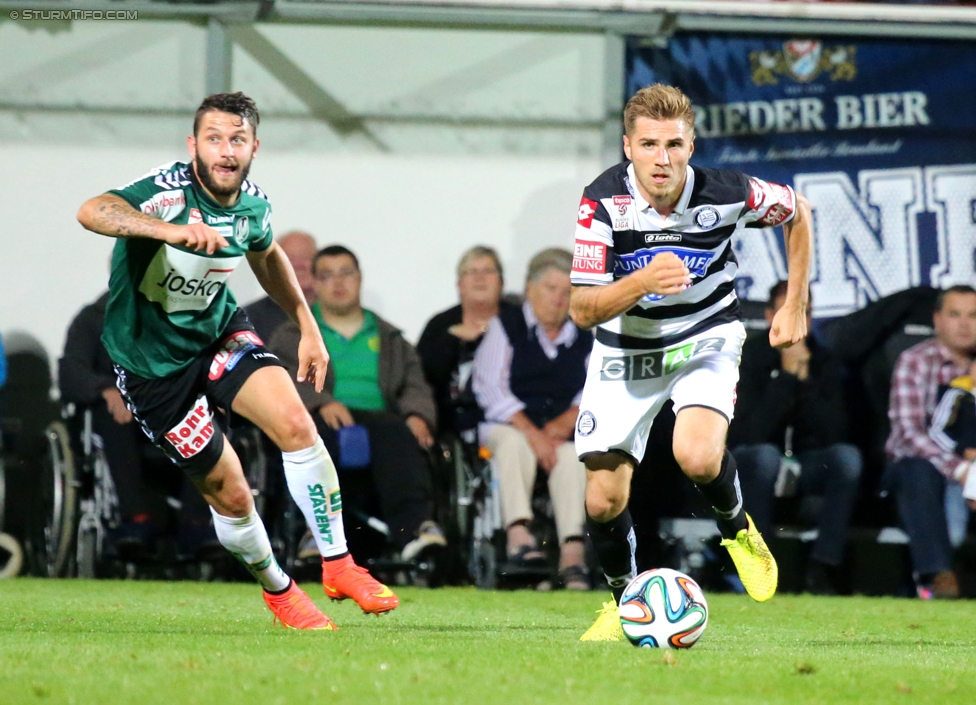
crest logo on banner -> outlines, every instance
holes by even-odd
[[[856,55],[857,47],[853,45],[824,45],[821,41],[792,39],[783,43],[781,51],[754,51],[749,54],[751,78],[754,85],[777,85],[782,77],[788,77],[797,82],[806,83],[813,81],[823,73],[828,72],[830,81],[853,81],[857,75]]]

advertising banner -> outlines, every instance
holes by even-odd
[[[673,84],[688,94],[696,108],[695,165],[738,170],[768,180],[792,185],[812,203],[815,229],[815,249],[812,276],[814,313],[818,318],[842,315],[890,293],[921,284],[943,287],[957,283],[976,284],[976,47],[973,43],[833,37],[817,38],[683,34],[658,47],[635,39],[628,42],[627,96],[654,82]],[[755,230],[735,243],[740,266],[739,296],[744,299],[765,300],[770,286],[786,274],[781,233]]]

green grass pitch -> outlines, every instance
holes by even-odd
[[[632,648],[628,643],[578,643],[605,596],[599,593],[483,592],[466,588],[432,590],[402,589],[400,609],[384,617],[365,616],[350,602],[331,604],[315,584],[303,586],[341,627],[340,632],[301,632],[275,627],[256,586],[250,584],[133,582],[19,579],[0,582],[0,703],[189,704],[408,703],[655,703],[976,703],[976,610],[971,602],[926,602],[902,599],[828,598],[782,595],[763,605],[737,595],[709,594],[710,619],[702,639],[692,650],[668,651]]]

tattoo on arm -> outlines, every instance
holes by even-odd
[[[136,210],[126,202],[116,198],[104,198],[98,205],[96,211],[95,224],[100,232],[108,235],[122,237],[145,237],[154,238],[158,236],[160,220]]]

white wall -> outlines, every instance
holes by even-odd
[[[520,289],[528,257],[550,244],[570,247],[579,192],[599,171],[603,101],[603,36],[583,34],[297,25],[259,25],[256,30],[298,67],[284,83],[241,46],[234,46],[232,89],[248,92],[262,109],[261,152],[251,175],[271,196],[276,233],[297,227],[311,231],[322,245],[341,241],[359,254],[364,269],[364,302],[416,339],[427,318],[455,301],[453,270],[460,253],[473,243],[496,246],[507,268],[508,289]],[[23,329],[38,337],[53,358],[61,354],[66,326],[82,305],[95,299],[106,285],[111,240],[83,231],[74,216],[83,200],[144,174],[152,167],[186,155],[184,140],[204,91],[205,30],[192,23],[141,20],[137,23],[0,23],[0,206],[5,216],[0,241],[0,332]],[[308,79],[361,120],[373,139],[339,133],[309,110]],[[242,304],[261,295],[252,276],[242,271],[230,281]]]
[[[250,175],[272,198],[275,232],[299,227],[311,231],[321,245],[342,242],[359,254],[364,273],[364,303],[404,329],[408,338],[415,341],[429,316],[455,302],[454,265],[465,248],[480,243],[496,247],[504,260],[508,289],[520,289],[528,257],[545,246],[571,247],[576,208],[582,187],[599,173],[598,157],[411,157],[374,154],[305,156],[299,153],[263,151]],[[54,358],[61,354],[67,324],[81,306],[97,297],[105,286],[112,240],[84,231],[75,220],[76,210],[85,199],[135,178],[152,167],[185,154],[180,144],[167,148],[80,148],[0,144],[0,203],[5,215],[0,258],[0,333],[20,328],[36,336]],[[238,272],[230,282],[240,302],[246,303],[262,295],[250,272]]]

